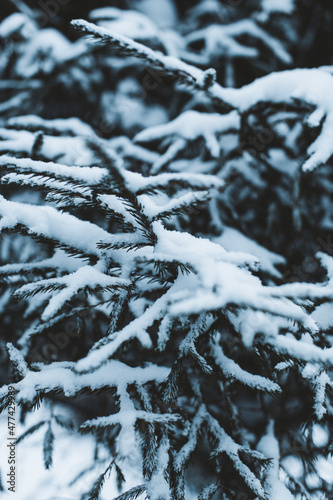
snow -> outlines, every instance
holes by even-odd
[[[156,152],[150,151],[140,146],[134,144],[129,138],[124,136],[119,136],[121,137],[116,137],[109,140],[109,145],[118,153],[124,158],[132,158],[140,160],[149,164],[153,163],[157,160],[159,156]]]
[[[16,152],[20,151],[27,152],[32,150],[34,143],[36,139],[35,135],[29,132],[25,131],[9,131],[3,127],[0,131],[2,140],[1,143],[1,152],[5,152],[10,151]]]
[[[0,112],[2,113],[11,109],[20,107],[22,105],[29,99],[29,93],[26,91],[25,93],[24,91],[19,94],[14,96],[6,101],[1,103],[0,106]],[[37,87],[39,86],[37,82]]]
[[[151,169],[151,174],[155,174],[172,162],[177,156],[180,153],[184,150],[186,146],[186,142],[184,139],[180,138],[173,143],[161,157],[159,160],[154,163]]]
[[[178,421],[180,417],[176,415],[170,414],[160,414],[138,410],[133,409],[127,410],[128,409],[123,410],[123,406],[121,403],[121,409],[118,413],[104,417],[99,417],[95,419],[86,421],[81,425],[82,429],[86,428],[97,427],[106,427],[124,423],[124,422],[131,423],[131,425],[134,425],[138,419],[143,420],[147,422],[151,422],[164,423],[164,424]]]
[[[151,103],[148,106],[145,99],[145,94],[146,90],[135,79],[128,77],[118,84],[116,92],[104,92],[102,96],[101,104],[103,108],[103,120],[112,126],[119,123],[123,129],[130,130],[136,130],[142,127],[148,127],[158,125],[167,121],[168,117],[167,111],[160,105]]]
[[[103,168],[95,167],[69,166],[52,162],[35,161],[28,158],[14,158],[10,156],[2,155],[0,158],[0,166],[10,167],[12,166],[24,172],[25,171],[37,173],[54,175],[58,177],[65,177],[74,181],[84,182],[90,185],[93,184],[99,184],[108,174],[108,170]]]
[[[281,277],[281,273],[276,268],[276,266],[285,264],[285,258],[266,249],[253,240],[247,237],[237,230],[231,227],[225,226],[223,228],[223,233],[218,237],[213,239],[214,243],[219,243],[226,251],[242,251],[245,249],[249,253],[255,256],[260,263],[260,269],[275,277]]]
[[[50,269],[55,269],[59,271],[63,271],[72,272],[77,271],[82,262],[80,262],[80,259],[72,257],[64,251],[60,249],[56,249],[53,256],[49,258],[38,261],[16,264],[7,264],[0,267],[0,273],[3,274],[20,274],[18,273],[31,270]]]
[[[301,459],[292,455],[288,455],[288,456],[284,458],[281,462],[283,466],[288,472],[291,476],[297,479],[300,479],[304,472],[303,464]]]
[[[213,267],[207,259],[206,262],[201,264],[200,277],[203,282],[201,287],[200,280],[194,280],[192,276],[182,276],[182,288],[179,292],[174,294],[171,309],[171,313],[175,316],[179,314],[189,314],[223,308],[237,303],[239,307],[245,307],[263,311],[272,315],[277,315],[292,318],[304,324],[306,328],[316,331],[317,328],[314,322],[309,319],[302,309],[290,301],[277,299],[274,298],[274,292],[267,287],[263,287],[258,279],[250,274],[228,263],[220,263]],[[209,278],[214,279],[208,288],[207,283]]]
[[[150,142],[158,140],[161,141],[169,138],[176,137],[175,142],[171,144],[164,155],[153,164],[152,173],[156,173],[163,165],[168,163],[175,159],[176,155],[186,147],[186,141],[194,141],[203,138],[210,153],[215,158],[219,158],[221,147],[218,139],[223,133],[238,130],[240,125],[240,119],[238,113],[234,112],[224,115],[213,113],[204,113],[190,110],[184,112],[174,120],[162,125],[149,128],[144,130],[137,135],[134,140],[137,142]]]
[[[181,262],[190,264],[198,268],[199,274],[201,270],[200,267],[205,265],[205,259],[210,266],[213,261],[218,262],[220,261],[226,263],[238,264],[244,267],[247,266],[253,269],[257,269],[257,259],[248,253],[238,252],[228,252],[219,245],[211,241],[206,238],[196,237],[188,233],[166,229],[159,221],[153,222],[153,228],[158,240],[155,246],[154,255],[156,259],[165,255],[166,260],[179,260]],[[206,286],[211,286],[214,281],[214,271],[208,272],[208,265],[204,267],[206,275],[202,273],[202,278]]]
[[[138,142],[148,142],[165,139],[168,136],[176,135],[183,138],[191,141],[203,137],[210,146],[209,149],[214,157],[217,157],[219,153],[219,146],[215,137],[217,135],[227,131],[239,129],[240,119],[237,112],[232,112],[226,115],[214,113],[204,113],[191,110],[184,112],[174,120],[162,125],[146,129],[138,134],[134,140]]]
[[[223,181],[212,175],[180,173],[164,173],[152,176],[145,177],[136,172],[124,171],[123,175],[126,181],[127,187],[135,193],[142,190],[154,187],[171,185],[177,181],[186,184],[191,183],[191,186],[198,187],[203,189],[216,188],[222,188],[224,184]]]
[[[23,286],[14,292],[18,297],[27,293],[36,293],[37,290],[54,285],[64,287],[64,289],[53,295],[42,315],[42,320],[46,321],[53,317],[63,306],[67,302],[76,294],[87,287],[90,289],[109,288],[109,289],[121,287],[126,287],[130,285],[130,281],[119,278],[109,276],[99,271],[96,267],[86,266],[82,266],[75,272],[65,276],[57,278],[50,278],[33,282]]]
[[[161,352],[162,351],[164,350],[169,338],[169,334],[171,329],[172,324],[172,320],[169,315],[167,315],[162,319],[158,333],[158,348]]]
[[[248,348],[252,347],[256,333],[260,332],[266,337],[276,337],[279,333],[281,329],[292,331],[293,329],[293,323],[291,319],[277,316],[270,316],[261,311],[244,309],[237,311],[237,313],[228,312],[227,316],[236,329],[240,334],[244,345]]]
[[[78,373],[76,364],[72,362],[56,362],[45,366],[39,371],[29,371],[24,379],[16,383],[11,384],[18,392],[16,395],[16,401],[30,401],[37,395],[38,391],[43,391],[48,392],[59,387],[63,392],[65,397],[72,397],[85,387],[95,390],[105,387],[123,387],[134,383],[142,385],[150,381],[161,382],[165,381],[169,373],[169,368],[152,365],[147,365],[144,367],[131,367],[119,361],[113,360],[102,365],[92,373]],[[1,397],[8,393],[8,386],[3,386],[0,390]]]
[[[178,453],[175,462],[175,470],[181,471],[182,468],[196,448],[198,439],[198,433],[204,421],[205,415],[205,411],[202,407],[196,413],[191,423],[190,427],[187,431],[187,440]]]
[[[319,478],[320,477],[332,485],[333,481],[333,460],[331,456],[326,460],[326,459],[322,457],[318,457],[318,459],[316,462],[316,467]]]
[[[323,372],[316,378],[315,383],[315,399],[314,410],[318,420],[321,420],[327,411],[325,407],[326,393],[326,386],[332,387],[332,382],[330,378],[327,373]]]

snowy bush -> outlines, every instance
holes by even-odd
[[[333,480],[330,441],[332,436],[333,294],[332,201],[333,67],[297,68],[301,33],[307,21],[310,1],[220,2],[208,0],[182,4],[135,0],[126,2],[126,9],[117,2],[104,2],[89,13],[85,1],[77,8],[63,2],[45,24],[33,5],[18,2],[17,12],[6,15],[0,24],[1,61],[0,148],[1,196],[0,311],[3,370],[0,394],[5,435],[13,387],[17,406],[17,469],[28,477],[30,454],[27,443],[34,441],[42,457],[35,466],[59,473],[56,487],[43,475],[43,487],[38,493],[19,483],[18,498],[54,498],[57,493],[84,500],[146,498],[150,500],[213,499],[331,499]],[[66,455],[66,442],[86,454],[84,466],[73,453]],[[6,490],[7,461],[2,462],[2,490]],[[317,8],[319,25],[332,8]],[[64,20],[74,16],[69,29]],[[64,475],[63,460],[69,461]]]

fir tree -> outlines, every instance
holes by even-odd
[[[8,388],[14,386],[23,424],[37,408],[33,425],[27,424],[16,445],[38,434],[45,468],[57,467],[52,455],[57,446],[57,432],[94,436],[96,454],[72,481],[81,500],[102,500],[105,486],[112,476],[118,489],[117,500],[248,499],[331,498],[333,481],[320,471],[329,458],[332,429],[332,298],[333,294],[331,158],[333,154],[332,67],[297,69],[297,45],[306,22],[310,1],[263,2],[240,5],[205,0],[192,5],[162,2],[166,19],[156,19],[150,2],[126,2],[126,10],[111,2],[72,22],[69,31],[63,19],[80,13],[65,6],[43,26],[38,25],[38,12],[30,5],[18,2],[19,11],[8,16],[0,23],[2,87],[0,161],[2,192],[0,197],[1,263],[0,315],[7,356],[0,394],[3,413],[9,405]],[[297,460],[303,472],[295,475],[289,459]],[[320,6],[319,20],[332,9]],[[139,481],[129,485],[130,468]]]

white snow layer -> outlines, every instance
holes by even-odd
[[[65,245],[69,245],[84,252],[95,255],[100,253],[97,248],[97,243],[101,240],[107,240],[110,235],[100,227],[87,221],[81,220],[72,215],[60,212],[49,206],[35,206],[6,200],[0,195],[0,214],[2,217],[0,220],[0,230],[7,228],[11,229],[20,224],[26,227],[31,234],[35,234],[57,240]]]

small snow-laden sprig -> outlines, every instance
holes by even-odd
[[[55,262],[52,262],[52,259],[46,259],[43,261],[30,263],[14,264],[7,264],[0,267],[0,281],[10,282],[12,278],[18,278],[23,276],[36,275],[43,275],[51,271],[55,271],[56,267],[57,267]]]
[[[272,293],[271,298],[276,305],[274,311],[267,315],[264,306],[265,302],[261,302],[261,308],[251,307],[240,309],[237,313],[231,310],[227,312],[228,319],[240,336],[241,341],[244,346],[251,349],[256,345],[265,346],[281,356],[289,360],[292,364],[317,363],[322,367],[330,368],[333,364],[333,348],[324,343],[317,325],[310,311],[314,308],[314,304],[323,302],[328,305],[332,302],[332,271],[330,270],[332,258],[326,255],[321,257],[328,269],[328,278],[326,282],[317,284],[297,283],[266,288],[266,292]],[[286,315],[283,310],[286,306],[290,310]],[[280,303],[281,308],[277,305],[276,300]]]
[[[84,497],[85,498],[94,499],[98,499],[100,495],[105,482],[110,476],[112,470],[114,465],[117,475],[117,479],[118,489],[121,489],[122,484],[125,480],[125,478],[122,471],[114,459],[110,463],[105,470],[97,479],[89,491]],[[90,471],[93,467],[85,471],[86,472]],[[77,479],[81,478],[79,476]]]
[[[124,381],[123,384],[119,383],[117,389],[117,398],[119,407],[119,411],[115,414],[104,417],[99,417],[93,420],[86,421],[81,425],[80,430],[83,434],[93,432],[100,433],[111,429],[117,426],[120,430],[117,437],[117,456],[121,459],[125,459],[130,456],[132,461],[137,460],[139,463],[145,456],[141,457],[140,444],[137,428],[142,429],[144,425],[151,427],[153,431],[158,428],[163,432],[171,426],[169,425],[180,420],[180,416],[170,413],[157,413],[144,411],[136,409],[133,401],[127,389],[128,383]],[[152,466],[151,474],[148,475],[151,481],[156,467],[156,461],[161,448],[156,444],[156,449],[154,455],[154,462]],[[142,382],[138,379],[138,386]]]
[[[46,293],[60,291],[50,299],[48,306],[45,309],[42,316],[42,320],[47,321],[60,311],[66,302],[71,300],[74,295],[83,290],[91,293],[94,291],[106,291],[116,293],[121,289],[131,287],[131,281],[113,276],[109,276],[99,271],[96,267],[88,266],[82,266],[75,272],[62,277],[40,280],[30,284],[24,285],[15,292],[14,296],[19,299],[26,298],[41,293]]]
[[[18,382],[11,385],[16,394],[16,400],[21,404],[34,404],[61,392],[65,398],[71,398],[86,391],[93,392],[103,389],[111,391],[112,395],[118,397],[119,411],[115,414],[86,421],[80,428],[81,433],[94,432],[99,432],[103,429],[108,430],[116,426],[120,428],[116,441],[117,456],[121,461],[130,456],[138,464],[141,459],[140,449],[136,426],[139,423],[145,422],[150,425],[156,425],[160,428],[167,427],[179,420],[179,416],[172,413],[159,413],[151,411],[146,411],[137,409],[128,388],[134,385],[141,388],[146,384],[157,387],[164,382],[169,370],[163,366],[157,367],[152,364],[142,367],[131,367],[124,363],[114,360],[110,363],[104,364],[102,370],[96,370],[92,373],[87,373],[84,377],[76,372],[75,363],[65,362],[60,363],[56,362],[46,366],[39,366],[39,370],[25,370],[24,378]],[[9,387],[3,387],[0,391],[0,397],[5,405]],[[161,444],[156,455],[161,455]],[[154,463],[155,474],[159,471]]]
[[[115,155],[113,145],[107,140],[98,135],[98,129],[94,130],[87,123],[75,118],[46,120],[34,115],[29,115],[27,116],[20,116],[4,120],[0,132],[1,141],[0,152],[17,157],[29,155],[32,159],[37,159],[69,166],[73,165],[86,167],[90,165],[94,165],[95,155],[94,144],[99,144],[111,154]],[[126,138],[119,138],[112,142],[119,147],[118,142],[123,143]],[[133,146],[134,151],[139,152],[141,148]],[[144,160],[149,156],[146,152]]]
[[[195,77],[191,73],[191,67],[169,56],[164,56],[161,52],[156,52],[146,46],[134,41],[129,38],[107,29],[81,19],[71,21],[72,27],[80,31],[84,34],[90,35],[96,40],[105,44],[107,44],[118,50],[124,55],[129,56],[133,56],[146,62],[154,65],[155,69],[163,70],[168,74],[181,78],[188,83],[192,83],[195,81]],[[174,69],[170,63],[168,66],[167,62],[174,62]]]
[[[84,41],[80,40],[72,43],[63,35],[59,31],[52,28],[45,28],[47,29],[37,30],[32,38],[27,41],[24,51],[20,52],[15,65],[15,71],[17,76],[25,76],[29,78],[36,76],[51,74],[55,74],[61,66],[72,63],[89,52],[87,45]],[[48,58],[43,57],[46,53],[50,54]]]
[[[164,55],[126,37],[105,28],[100,27],[81,19],[71,21],[72,26],[85,34],[92,36],[96,42],[108,45],[126,56],[133,56],[142,61],[148,64],[154,69],[164,74],[175,78],[178,82],[203,91],[208,92],[215,86],[214,79],[210,78],[212,72],[207,69],[208,73],[188,64],[173,56],[168,56]],[[213,99],[219,100],[220,105],[227,107],[221,96],[213,95]]]
[[[13,173],[4,175],[1,180],[1,185],[17,185],[24,186],[43,191],[48,190],[48,199],[54,201],[59,201],[58,206],[61,205],[66,206],[63,199],[67,197],[71,201],[70,205],[83,206],[87,204],[91,201],[92,194],[89,188],[76,185],[75,186],[67,181],[58,181],[54,179],[37,174],[31,175]]]
[[[139,200],[143,207],[143,210],[152,221],[152,222],[157,221],[170,219],[174,216],[179,216],[193,213],[197,208],[210,199],[211,195],[210,191],[200,191],[202,192],[187,193],[174,198],[164,204],[162,204],[160,199],[157,199],[157,203],[152,200],[148,195],[140,195]]]

